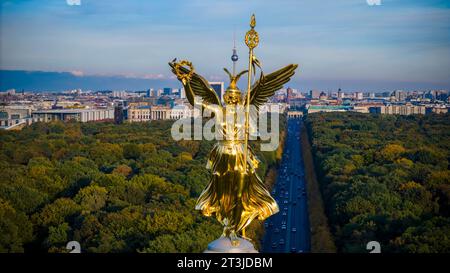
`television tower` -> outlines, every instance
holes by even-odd
[[[232,49],[233,55],[232,53],[231,59],[233,62],[233,76],[237,75],[236,74],[235,72],[236,68],[236,62],[238,61],[238,57],[236,47],[236,42],[235,31],[234,34],[234,42],[233,51]]]

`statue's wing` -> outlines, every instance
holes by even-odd
[[[202,97],[204,106],[209,105],[217,105],[221,106],[221,102],[216,92],[210,85],[206,79],[194,72],[190,80],[181,81],[185,90],[186,94],[186,98],[187,98],[190,104],[194,106],[194,97],[197,96]],[[187,74],[191,71],[185,67],[179,67],[182,74]],[[175,63],[172,62],[168,64],[172,68],[172,72],[176,75],[175,67]]]
[[[291,64],[287,66],[265,76],[261,71],[261,77],[252,87],[250,95],[250,104],[255,106],[258,110],[261,105],[267,102],[270,97],[273,96],[276,91],[282,88],[284,84],[288,82],[295,73],[295,69],[299,66],[296,64]],[[244,106],[247,103],[246,98]]]

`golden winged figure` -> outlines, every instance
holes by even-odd
[[[216,122],[216,134],[219,133],[221,137],[210,152],[206,167],[211,170],[211,177],[209,183],[198,198],[195,209],[199,210],[206,216],[215,216],[224,227],[222,236],[230,238],[233,245],[239,244],[238,238],[241,231],[246,227],[256,218],[263,220],[278,212],[279,208],[276,202],[265,187],[263,182],[256,172],[260,162],[251,148],[243,140],[242,136],[249,133],[243,121],[236,117],[231,125],[225,118],[223,122]],[[206,79],[196,73],[191,63],[186,61],[178,62],[174,60],[168,64],[174,73],[181,82],[185,90],[186,97],[191,105],[195,104],[194,97],[201,97],[203,107],[215,106],[216,112],[229,113],[237,115],[236,107],[242,107],[249,103],[257,109],[266,102],[278,90],[294,75],[297,64],[291,64],[265,76],[262,70],[259,78],[251,88],[249,101],[243,96],[237,86],[237,82],[241,76],[249,72],[246,70],[234,76],[224,68],[230,78],[230,85],[226,90],[223,97],[225,105],[223,105],[219,97]],[[251,63],[259,66],[258,60],[254,57]]]

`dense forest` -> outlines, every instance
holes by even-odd
[[[83,123],[71,122],[35,123],[19,131],[0,131],[0,252],[68,252],[65,247],[68,241],[79,241],[83,252],[202,252],[209,242],[219,237],[222,231],[220,226],[215,219],[202,216],[194,207],[196,199],[208,181],[209,171],[205,169],[207,156],[214,142],[200,141],[173,141],[170,132],[172,121],[156,121],[149,123],[131,123],[118,125],[111,123]],[[276,163],[276,152],[258,153],[262,162],[260,172],[263,178],[270,166]]]
[[[450,180],[449,162],[450,158],[450,115],[399,116],[391,115],[375,115],[352,113],[319,113],[308,115],[305,122],[309,137],[312,143],[315,163],[327,214],[339,251],[348,252],[366,252],[366,243],[373,240],[380,242],[382,252],[435,253],[440,252],[450,253],[450,220],[449,216]]]

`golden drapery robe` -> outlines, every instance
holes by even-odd
[[[227,236],[231,233],[240,231],[247,226],[256,218],[263,220],[279,211],[276,201],[270,195],[256,171],[260,162],[250,147],[248,148],[247,161],[247,172],[245,171],[244,158],[245,144],[243,139],[238,137],[244,135],[245,127],[243,122],[239,122],[235,120],[234,124],[224,123],[217,123],[216,132],[221,135],[223,140],[219,140],[214,146],[209,156],[207,164],[207,168],[212,171],[212,176],[207,186],[201,194],[197,201],[196,209],[201,210],[204,215],[208,216],[215,215],[218,220],[224,227],[224,235]]]

